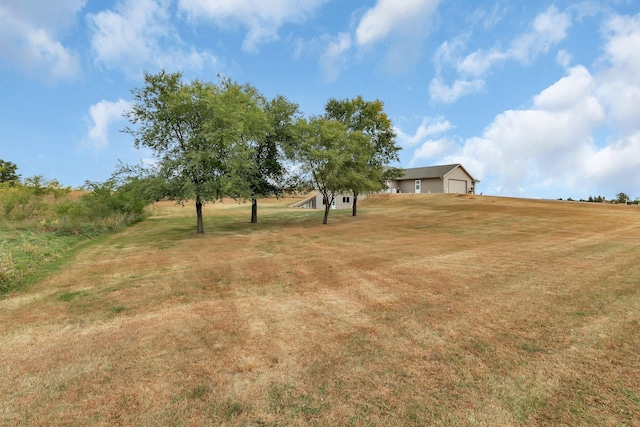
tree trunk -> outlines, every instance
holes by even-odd
[[[204,234],[203,220],[202,211],[202,207],[203,205],[201,200],[199,196],[197,196],[196,199],[197,224],[197,234]]]
[[[252,206],[251,213],[251,223],[256,223],[258,222],[257,211],[257,199],[253,198],[251,201]]]
[[[328,222],[329,210],[330,212],[331,207],[330,202],[327,197],[324,197],[325,205],[325,209],[323,221],[323,224],[327,224]]]
[[[352,215],[352,216],[356,216],[357,214],[357,203],[358,193],[355,193],[354,191],[353,196]]]

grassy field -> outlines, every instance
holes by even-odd
[[[414,425],[640,425],[640,207],[454,195],[379,195],[366,200],[355,219],[346,211],[332,211],[328,225],[321,225],[322,212],[287,208],[292,199],[260,201],[260,224],[249,224],[250,207],[232,202],[205,206],[205,235],[195,235],[195,209],[160,202],[149,219],[85,246],[59,271],[0,300],[0,425],[246,425],[250,426],[319,425],[395,426]]]

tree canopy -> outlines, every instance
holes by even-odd
[[[197,233],[204,233],[202,207],[204,203],[217,201],[225,197],[244,198],[251,194],[249,183],[244,174],[251,169],[251,152],[246,141],[262,139],[269,128],[268,118],[261,107],[261,96],[251,85],[240,85],[228,79],[221,79],[219,84],[204,83],[196,80],[191,83],[183,83],[181,73],[168,73],[164,71],[157,74],[145,74],[145,87],[133,90],[135,103],[127,115],[133,126],[124,130],[135,138],[135,147],[147,147],[153,151],[156,164],[146,170],[154,177],[156,197],[165,197],[183,203],[188,200],[195,200],[197,223]]]
[[[323,195],[324,213],[323,224],[327,224],[330,209],[335,199],[339,194],[349,191],[353,187],[354,175],[358,172],[353,166],[354,154],[367,147],[366,138],[361,132],[350,132],[345,124],[337,120],[324,117],[314,117],[308,120],[298,120],[299,138],[296,159],[300,166],[302,173],[306,175],[313,185]]]
[[[162,72],[155,74],[145,74],[145,86],[133,90],[134,104],[126,116],[132,124],[123,130],[133,136],[136,148],[146,147],[152,151],[155,162],[146,166],[138,166],[137,170],[155,199],[168,198],[178,202],[195,201],[197,233],[204,233],[202,210],[203,204],[230,197],[240,200],[252,199],[251,222],[257,222],[257,198],[280,194],[302,175],[322,193],[325,204],[325,215],[323,223],[327,223],[329,208],[339,193],[352,192],[354,196],[353,215],[355,215],[358,194],[378,191],[384,188],[387,180],[398,170],[385,167],[397,159],[399,148],[395,143],[395,133],[381,101],[364,101],[362,97],[340,101],[332,99],[326,104],[324,117],[301,118],[297,105],[278,95],[269,101],[250,84],[241,85],[222,77],[216,85],[196,80],[185,84],[180,73]]]
[[[19,182],[21,176],[17,172],[17,165],[9,161],[5,161],[0,158],[0,183],[7,183],[11,184]]]
[[[262,106],[268,125],[263,133],[253,140],[248,140],[251,157],[250,169],[246,175],[250,189],[252,205],[251,222],[257,223],[257,197],[278,196],[282,194],[286,186],[287,169],[284,163],[286,159],[286,153],[290,152],[295,142],[294,121],[299,112],[297,104],[289,102],[284,96],[277,96],[271,100],[263,100]]]
[[[357,200],[359,194],[379,191],[385,188],[387,181],[400,175],[401,170],[387,166],[399,160],[398,153],[400,149],[396,144],[396,135],[391,121],[384,111],[384,104],[381,100],[366,101],[360,96],[353,99],[338,100],[333,98],[329,100],[325,106],[326,117],[342,122],[350,132],[359,132],[365,137],[362,141],[363,147],[355,147],[349,166],[349,173],[351,177],[351,185],[348,190],[353,193],[353,214],[355,217],[357,210]]]

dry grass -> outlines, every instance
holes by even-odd
[[[159,203],[152,218],[86,247],[66,269],[31,287],[0,301],[0,425],[640,425],[640,207],[451,195],[383,195],[368,199],[355,219],[346,212],[332,211],[328,226],[320,225],[322,212],[286,208],[292,200],[260,201],[260,224],[249,224],[249,207],[229,203],[206,206],[205,236],[196,236],[194,209]]]

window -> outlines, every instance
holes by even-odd
[[[350,199],[350,197],[348,196],[343,196],[343,203],[349,203]]]

